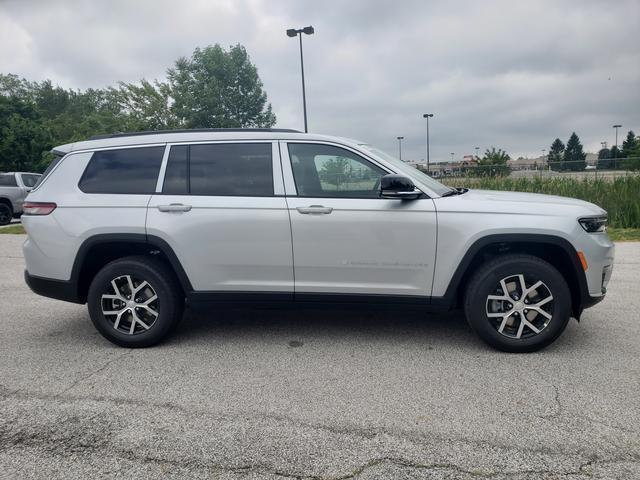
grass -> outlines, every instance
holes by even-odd
[[[452,178],[443,180],[447,184],[453,186],[463,186],[477,189],[514,191],[550,194],[576,198],[588,201],[600,206],[608,212],[610,226],[616,229],[640,229],[640,175],[630,175],[607,180],[591,178],[578,179],[572,178],[513,178],[495,177],[473,178]]]
[[[611,240],[618,242],[623,241],[640,241],[640,228],[608,228],[608,234]]]
[[[0,227],[0,234],[24,234],[26,233],[22,225],[18,224],[19,225],[14,225],[6,227]]]

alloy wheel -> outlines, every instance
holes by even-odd
[[[147,331],[152,327],[159,315],[159,303],[155,289],[145,280],[129,275],[124,275],[112,279],[106,292],[101,295],[101,307],[103,316],[112,323],[114,329],[120,332],[133,335]]]
[[[496,287],[493,293],[487,296],[486,305],[486,314],[494,328],[501,334],[507,337],[518,339],[530,338],[541,333],[549,324],[553,317],[554,297],[546,284],[539,280],[528,278],[523,274],[517,274],[503,278]]]

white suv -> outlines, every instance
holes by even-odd
[[[88,305],[90,317],[98,330],[110,341],[126,347],[150,346],[162,340],[181,319],[183,307],[200,308],[222,303],[304,302],[412,305],[431,311],[462,307],[471,326],[488,344],[505,351],[534,351],[549,344],[561,334],[571,316],[579,318],[582,310],[603,299],[612,270],[614,247],[606,233],[606,212],[594,204],[569,198],[532,194],[449,188],[370,145],[343,138],[272,129],[183,131],[114,135],[56,147],[57,157],[24,204],[26,281],[36,294]]]

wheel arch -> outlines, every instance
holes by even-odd
[[[99,234],[87,238],[80,246],[73,265],[70,282],[74,285],[77,292],[78,303],[85,303],[91,281],[97,272],[108,263],[119,258],[135,255],[151,256],[160,260],[168,265],[176,277],[185,295],[192,290],[191,284],[179,260],[170,245],[161,238],[144,234]]]
[[[559,236],[539,234],[496,234],[481,238],[472,244],[463,257],[450,281],[444,296],[439,299],[432,299],[432,303],[440,303],[453,307],[461,305],[465,289],[473,273],[485,262],[497,256],[509,253],[524,253],[538,257],[552,264],[564,277],[569,287],[572,298],[572,314],[579,319],[585,300],[588,296],[587,280],[576,250],[570,242]]]
[[[0,203],[8,205],[12,211],[12,212],[14,211],[13,204],[10,198],[6,197],[0,196]]]

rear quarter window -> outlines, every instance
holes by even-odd
[[[30,188],[34,187],[38,182],[40,175],[34,174],[22,174],[21,177],[23,183],[25,187]]]
[[[93,154],[79,183],[80,190],[86,193],[121,194],[149,194],[154,193],[165,147],[159,146],[157,147],[145,147],[98,151]]]

